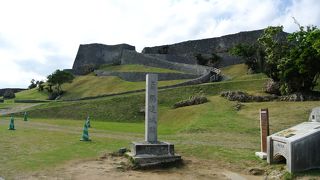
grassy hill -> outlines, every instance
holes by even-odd
[[[266,75],[262,73],[252,74],[248,74],[247,71],[247,65],[243,64],[236,64],[238,65],[234,65],[222,68],[221,70],[223,75],[224,75],[227,80],[243,80],[258,79],[267,78],[267,76]]]
[[[94,74],[90,74],[83,76],[78,76],[74,79],[72,83],[67,83],[62,86],[63,90],[67,92],[62,96],[62,99],[75,99],[87,97],[97,96],[107,94],[112,94],[141,89],[145,89],[145,82],[130,82],[123,80],[118,77],[109,76],[103,77],[94,76]],[[247,65],[241,64],[239,65],[235,65],[224,68],[222,70],[223,75],[227,77],[229,81],[232,80],[248,80],[263,79],[267,77],[263,74],[255,74],[247,75]],[[113,66],[107,65],[102,67],[99,69],[111,71],[128,72],[150,72],[169,73],[180,73],[182,72],[167,69],[151,67],[142,65],[123,65]],[[40,92],[35,89],[32,89],[16,93],[16,99],[23,99],[44,100],[48,98],[48,94],[44,92]],[[159,81],[159,87],[177,84],[186,81],[185,79],[181,80]]]
[[[145,82],[131,82],[123,80],[118,77],[110,76],[100,77],[96,76],[92,73],[84,76],[78,76],[74,79],[72,83],[63,84],[62,89],[67,92],[62,96],[62,99],[75,99],[87,97],[97,96],[107,94],[119,93],[129,91],[141,89],[145,89]],[[107,65],[109,66],[103,66],[99,69],[104,70],[123,72],[144,72],[173,73],[183,73],[181,72],[167,69],[151,67],[142,65],[121,65],[113,66]],[[16,93],[16,99],[23,99],[44,100],[48,98],[48,94],[44,92],[40,92],[35,89],[32,89]],[[179,80],[159,81],[159,87],[177,84],[188,80],[184,79],[183,80]]]

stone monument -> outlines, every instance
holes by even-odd
[[[181,160],[181,156],[175,154],[174,149],[174,144],[166,142],[162,142],[158,141],[157,134],[157,120],[158,116],[157,111],[157,97],[158,99],[157,93],[158,89],[157,88],[157,82],[158,78],[157,74],[146,74],[146,86],[145,117],[145,142],[132,142],[131,152],[127,154],[132,158],[134,164],[140,167],[144,167],[157,165],[175,162]]]
[[[260,109],[260,124],[261,142],[261,152],[256,152],[255,155],[259,157],[261,159],[266,159],[267,157],[267,136],[269,136],[269,116],[268,109]]]

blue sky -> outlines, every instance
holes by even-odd
[[[141,51],[145,46],[152,46],[172,43],[194,39],[208,38],[250,30],[261,29],[271,25],[283,25],[288,33],[297,30],[297,26],[293,22],[292,16],[296,18],[301,25],[313,25],[320,26],[320,0],[314,0],[182,0],[26,0],[0,0],[0,20],[1,24],[0,33],[0,88],[11,87],[28,87],[31,79],[44,80],[47,75],[58,69],[71,68],[80,44],[95,43],[111,44],[126,43],[135,45],[137,50]]]

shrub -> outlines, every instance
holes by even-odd
[[[186,100],[180,101],[174,104],[174,108],[178,108],[181,107],[194,105],[201,104],[208,102],[208,100],[205,96],[201,95],[195,95],[197,96],[192,96],[188,99]]]
[[[265,90],[264,90],[266,93],[280,95],[280,83],[278,82],[273,81],[275,80],[268,80],[265,85]]]
[[[276,100],[279,97],[275,95],[263,96],[256,96],[250,95],[244,92],[238,91],[223,91],[225,92],[221,92],[221,96],[226,98],[227,99],[231,101],[246,102],[264,102]]]

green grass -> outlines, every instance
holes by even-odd
[[[252,74],[247,74],[247,65],[243,64],[235,64],[237,65],[226,66],[228,67],[221,68],[222,74],[229,80],[249,80],[260,79],[267,78],[267,76],[266,75],[262,73]]]
[[[101,76],[101,77],[90,75],[85,76],[80,76],[75,78],[72,83],[65,84],[61,87],[67,92],[62,96],[62,99],[70,99],[87,97],[103,95],[104,94],[110,94],[123,92],[141,89],[145,88],[145,81],[139,82],[131,82],[122,80],[118,77],[110,76],[105,77]],[[159,87],[164,86],[171,85],[179,83],[186,81],[187,80],[172,80],[168,81],[159,81]]]
[[[13,131],[6,130],[7,126],[2,123],[0,127],[1,144],[0,172],[1,176],[7,179],[11,179],[16,175],[23,175],[32,171],[45,170],[49,170],[50,167],[53,167],[68,161],[78,159],[95,158],[104,153],[113,151],[120,147],[127,145],[127,141],[103,137],[95,137],[93,142],[80,142],[79,140],[81,136],[81,129],[78,131],[70,131],[66,132],[62,131],[44,130],[36,126],[35,127],[29,126],[25,127],[22,125],[27,123],[32,124],[32,122],[16,122],[17,130]],[[9,122],[5,121],[6,125]]]
[[[44,100],[48,99],[48,95],[47,93],[43,91],[44,92],[40,92],[36,89],[38,88],[34,88],[32,89],[26,90],[19,92],[15,94],[16,96],[15,100],[16,99],[21,100],[21,99],[24,100],[30,100],[28,99],[37,100]]]
[[[62,85],[62,89],[67,92],[62,96],[62,99],[75,99],[87,97],[97,96],[101,95],[118,93],[135,90],[141,89],[145,89],[145,82],[131,82],[125,81],[117,77],[112,76],[104,77],[99,77],[91,74],[84,76],[79,76],[74,79],[72,83],[67,83]],[[16,93],[16,99],[21,100],[44,100],[48,99],[48,94],[46,91],[40,92],[36,89],[27,90]],[[159,81],[159,87],[177,84],[188,80],[182,80]]]
[[[144,93],[138,93],[134,94],[88,100],[76,102],[55,102],[47,103],[31,108],[29,112],[31,116],[39,118],[45,118],[47,117],[61,119],[81,119],[89,115],[94,119],[101,121],[131,122],[141,122],[144,118],[144,114],[139,112],[141,108],[144,108],[144,99],[145,101]],[[211,96],[219,94],[222,91],[227,89],[232,90],[257,91],[262,91],[263,84],[266,82],[263,78],[259,80],[245,81],[237,81],[231,82],[231,81],[212,83],[205,84],[194,86],[188,86],[175,88],[171,89],[159,90],[159,106],[165,108],[170,108],[177,102],[186,99],[195,94],[200,93]]]
[[[247,66],[244,64],[235,64],[237,65],[233,65],[221,68],[221,70],[222,74],[230,78],[231,79],[241,76],[246,75],[247,73]]]
[[[162,68],[153,67],[149,66],[134,64],[129,64],[127,65],[104,65],[99,68],[101,70],[111,71],[122,72],[150,72],[167,73],[183,73],[185,72],[173,70]]]
[[[244,103],[243,109],[239,111],[232,109],[235,102],[231,102],[221,97],[215,95],[209,97],[209,102],[201,105],[191,106],[174,109],[161,105],[159,111],[159,139],[175,143],[177,152],[183,156],[192,156],[201,159],[211,159],[222,164],[227,165],[231,164],[232,167],[241,169],[249,167],[265,167],[265,162],[258,159],[254,156],[254,152],[260,150],[259,117],[259,109],[269,107],[271,132],[275,132],[293,125],[307,120],[310,109],[315,106],[319,106],[320,102],[275,102],[253,103]],[[28,122],[23,122],[21,117],[16,117],[16,131],[8,131],[7,127],[9,123],[8,118],[0,120],[0,129],[1,143],[0,150],[2,153],[0,160],[0,164],[5,164],[5,166],[0,166],[0,173],[5,177],[12,177],[15,173],[22,174],[27,172],[48,169],[55,167],[71,160],[94,158],[105,152],[109,152],[114,151],[121,147],[127,147],[132,140],[142,140],[144,133],[144,125],[143,121],[131,123],[127,122],[105,122],[99,121],[92,117],[91,122],[90,136],[94,141],[90,143],[79,142],[85,117],[77,120],[59,119],[48,117],[46,119],[30,117]]]

